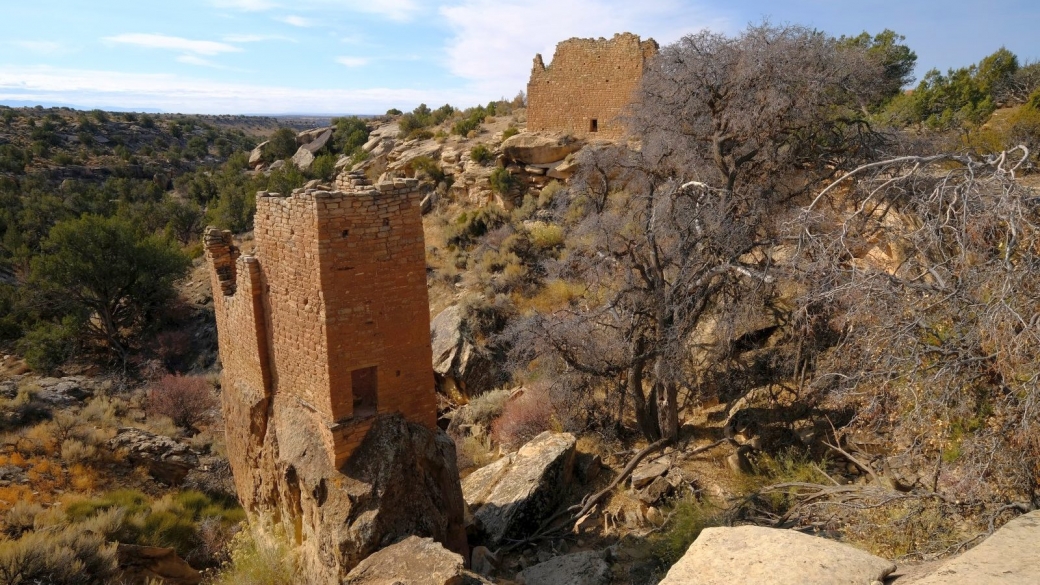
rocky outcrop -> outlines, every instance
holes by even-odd
[[[433,368],[436,373],[443,376],[454,374],[455,364],[463,343],[461,309],[456,305],[452,305],[439,313],[431,322],[431,339],[433,354]]]
[[[567,487],[572,482],[576,440],[570,433],[554,433],[546,431],[536,437],[517,451],[470,474],[462,483],[463,494],[483,535],[489,543],[498,543],[507,538],[521,538],[530,534],[561,502],[567,491]]]
[[[334,129],[333,127],[322,127],[311,129],[298,133],[296,137],[296,142],[298,146],[305,146],[321,140],[327,141]],[[312,152],[317,151],[316,147]],[[323,147],[324,142],[320,143]]]
[[[445,309],[431,321],[431,339],[433,351],[433,367],[442,387],[453,387],[470,397],[482,394],[496,387],[504,381],[501,367],[494,360],[480,352],[467,336],[465,322],[459,305],[454,305]]]
[[[154,434],[138,428],[120,428],[117,435],[109,441],[109,447],[114,450],[125,450],[127,459],[133,465],[146,467],[150,475],[157,480],[171,486],[180,485],[191,470],[197,467],[199,463],[197,455],[187,446],[169,437]]]
[[[264,141],[255,147],[250,153],[248,161],[249,168],[255,168],[263,163],[263,159],[265,151],[269,144],[269,141]]]
[[[518,574],[518,579],[525,585],[605,585],[611,582],[611,570],[603,552],[591,551],[586,551],[559,556],[525,569]]]
[[[561,135],[544,132],[529,132],[518,134],[507,139],[502,143],[501,148],[504,157],[509,160],[527,165],[540,165],[562,161],[570,154],[579,150],[585,144],[581,140],[568,135]]]
[[[459,555],[448,550],[432,539],[412,536],[371,555],[355,567],[342,582],[342,585],[476,585],[487,582],[465,570],[463,558]]]
[[[464,508],[453,442],[443,433],[409,421],[398,415],[382,415],[376,418],[364,439],[341,468],[335,468],[322,441],[323,423],[293,397],[275,395],[271,399],[244,394],[232,385],[223,386],[228,448],[240,501],[253,519],[278,518],[298,546],[304,570],[313,583],[339,583],[339,579],[375,551],[410,535],[432,538],[464,557],[469,555],[464,526]]]
[[[54,406],[66,406],[80,403],[87,398],[93,396],[94,391],[90,386],[90,380],[82,376],[72,376],[60,378],[40,378],[34,382],[40,388],[36,395],[36,399]]]
[[[930,574],[919,579],[909,581],[897,580],[898,585],[979,585],[1030,585],[1040,583],[1040,511],[1035,511],[1012,520],[976,547],[944,563]]]
[[[305,146],[301,146],[292,158],[292,163],[298,167],[301,170],[305,171],[309,169],[315,160],[314,154]]]
[[[120,574],[119,582],[128,585],[145,585],[156,582],[160,582],[166,585],[196,585],[202,582],[202,574],[178,556],[174,548],[118,544],[116,552]]]
[[[838,542],[793,531],[753,526],[706,528],[659,584],[664,585],[731,585],[737,583],[768,583],[772,585],[866,585],[882,581],[895,569],[895,565],[886,560]]]
[[[316,154],[329,143],[333,135],[333,128],[328,128],[318,134],[310,140],[301,144],[300,148],[306,150],[312,154]],[[311,131],[312,133],[317,131]]]

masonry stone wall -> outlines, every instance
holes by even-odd
[[[289,196],[259,193],[254,224],[255,249],[251,256],[239,256],[228,235],[211,228],[205,239],[211,269],[224,384],[246,385],[267,396],[291,397],[321,422],[322,438],[336,467],[340,467],[363,438],[376,413],[402,413],[407,419],[435,428],[436,418],[423,238],[417,181],[402,178],[372,186],[361,175],[340,175],[334,191],[298,190]],[[374,390],[375,404],[355,413],[355,383]]]
[[[587,137],[618,138],[624,134],[624,128],[619,118],[625,107],[631,103],[640,82],[647,61],[658,52],[658,45],[652,38],[642,42],[639,36],[629,33],[619,33],[609,40],[572,38],[557,45],[552,61],[547,68],[540,54],[536,55],[528,88],[527,127],[530,131],[544,130],[569,133],[576,136]]]

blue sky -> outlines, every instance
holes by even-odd
[[[776,1],[752,0],[704,1],[678,0],[154,0],[148,1],[0,0],[0,103],[58,103],[78,106],[192,113],[381,113],[391,107],[410,109],[421,102],[467,106],[513,95],[524,89],[534,55],[541,51],[548,62],[556,43],[569,37],[609,37],[625,30],[666,43],[705,27],[731,34],[762,18],[816,27],[835,35],[895,29],[919,55],[918,76],[934,66],[943,69],[970,64],[1004,45],[1025,61],[1040,59],[1040,0],[1004,0],[997,9],[979,1],[814,0]]]

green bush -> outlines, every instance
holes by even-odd
[[[461,136],[467,136],[472,132],[476,130],[485,119],[487,115],[487,111],[482,107],[477,107],[466,111],[463,118],[454,123],[452,127],[452,133]]]
[[[451,246],[465,247],[471,244],[478,238],[490,231],[506,223],[509,214],[497,206],[486,206],[471,212],[464,212],[457,217],[454,223],[448,225],[446,229],[447,243]]]
[[[412,160],[410,164],[416,173],[417,178],[424,176],[436,184],[439,183],[445,179],[445,174],[440,164],[429,156],[420,156]]]
[[[26,334],[19,342],[19,349],[29,367],[38,372],[50,372],[66,362],[75,352],[77,344],[77,333],[80,326],[75,316],[66,316],[60,323],[42,322]]]
[[[520,132],[518,128],[514,126],[509,126],[503,133],[502,139],[504,141],[516,135]]]
[[[502,194],[508,194],[513,188],[517,186],[517,180],[507,169],[499,167],[495,169],[490,175],[489,180],[493,191]]]
[[[0,145],[0,172],[18,173],[22,173],[29,160],[29,155],[23,150],[11,144]]]
[[[347,156],[351,156],[363,146],[368,140],[370,133],[366,122],[362,119],[355,116],[350,117],[334,118],[332,122],[335,127],[333,141],[336,151]]]
[[[493,152],[485,144],[481,143],[471,148],[470,155],[471,160],[479,164],[488,164],[493,158]]]
[[[391,108],[387,110],[386,115],[389,116],[398,116],[402,115],[403,112],[399,109],[395,108]]]
[[[275,131],[269,139],[269,143],[264,151],[263,162],[267,163],[288,158],[294,155],[298,149],[296,141],[296,133],[292,128],[283,127]]]
[[[62,320],[62,326],[79,325],[80,333],[99,342],[125,360],[130,338],[141,331],[164,304],[175,296],[173,282],[185,274],[190,262],[175,243],[160,237],[144,235],[138,226],[123,218],[86,215],[55,224],[41,245],[41,253],[32,260],[30,282],[42,302],[54,313],[79,319],[71,321]],[[53,329],[46,337],[55,338]]]
[[[653,554],[660,562],[662,566],[671,566],[680,559],[704,528],[718,526],[721,522],[721,511],[714,506],[708,501],[699,500],[692,495],[688,495],[679,501],[675,507],[665,529],[653,536],[650,543]]]
[[[329,180],[333,178],[335,174],[335,166],[337,158],[335,155],[326,153],[316,157],[307,174],[315,179],[324,180]]]
[[[1036,89],[1029,97],[1027,101],[1027,106],[1035,110],[1040,110],[1040,89]]]
[[[421,104],[410,113],[402,115],[398,121],[401,135],[409,139],[419,138],[423,139],[432,138],[433,134],[428,128],[441,124],[456,111],[452,106],[446,104],[436,110],[432,110],[425,104]]]

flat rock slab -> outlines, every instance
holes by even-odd
[[[512,454],[472,473],[462,483],[463,495],[490,542],[497,543],[506,537],[521,537],[531,533],[560,502],[572,480],[576,438],[568,433],[552,433],[546,430]]]
[[[464,582],[464,562],[462,556],[448,550],[432,539],[412,536],[402,541],[376,552],[357,565],[342,581],[342,585],[456,585]]]
[[[508,159],[529,165],[536,164],[547,164],[562,161],[568,155],[579,150],[584,146],[584,142],[571,136],[545,132],[524,132],[511,137],[504,141],[501,145],[502,154]]]
[[[644,463],[636,467],[631,476],[631,483],[637,489],[642,488],[652,483],[656,479],[669,471],[670,462],[667,458],[649,463]]]
[[[660,585],[732,585],[742,583],[767,583],[771,585],[869,585],[877,581],[881,581],[895,569],[895,565],[888,561],[842,543],[789,530],[749,526],[705,529],[678,562],[670,570]]]
[[[919,579],[904,582],[908,585],[1032,585],[1040,584],[1040,511],[1034,511],[1009,522],[980,544],[943,564],[932,573]]]
[[[603,552],[591,551],[586,551],[559,556],[530,567],[521,572],[517,577],[526,585],[607,585],[611,579],[610,565],[605,561]]]
[[[117,435],[107,442],[112,450],[125,449],[127,453],[127,460],[134,465],[145,466],[154,478],[168,485],[180,485],[189,472],[199,465],[198,457],[192,449],[172,438],[151,433],[142,429],[125,427],[119,429]]]

